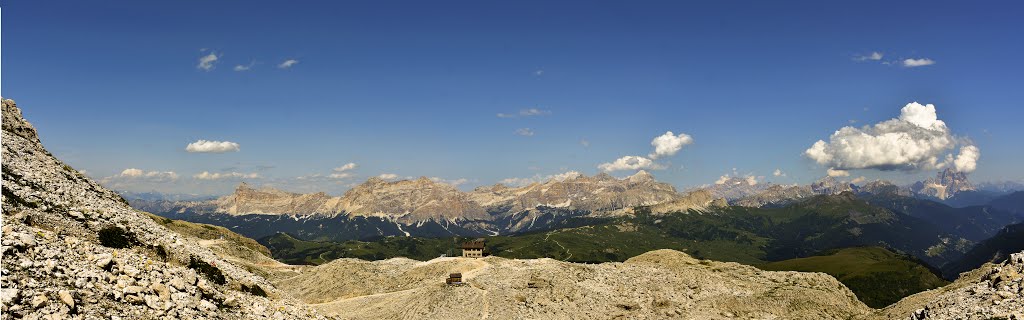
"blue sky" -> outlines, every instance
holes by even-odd
[[[818,140],[826,140],[840,127],[871,125],[899,117],[906,103],[932,104],[958,144],[949,154],[966,145],[976,146],[982,154],[971,177],[974,181],[1023,179],[1020,119],[1024,119],[1023,4],[1010,1],[971,3],[948,1],[889,2],[773,1],[628,2],[480,1],[450,2],[337,1],[279,2],[257,1],[6,1],[2,9],[2,95],[17,101],[54,155],[119,189],[225,194],[240,180],[298,191],[324,190],[335,195],[375,174],[437,177],[470,188],[512,178],[537,178],[572,170],[591,175],[601,171],[598,166],[624,156],[652,154],[651,139],[668,131],[689,135],[693,142],[656,161],[655,177],[683,188],[711,183],[725,174],[752,175],[778,183],[805,183],[821,177],[838,162],[821,164],[803,153]],[[850,179],[861,176],[907,182],[933,175],[934,169],[864,165],[850,171]],[[186,152],[186,145],[201,140],[237,142],[239,151],[219,153]],[[200,58],[213,54],[218,57],[208,70],[200,68]],[[907,59],[930,61],[930,65],[908,67]],[[222,174],[209,180],[194,177],[203,172]],[[355,169],[333,170],[353,162]],[[631,169],[611,173],[626,176]]]

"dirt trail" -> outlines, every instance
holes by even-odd
[[[572,254],[569,249],[560,244],[557,240],[549,240],[550,235],[554,232],[548,232],[543,240],[547,241],[551,241],[555,243],[564,250],[569,255],[564,259],[561,260],[563,261],[567,261],[571,258]]]
[[[489,267],[489,264],[482,261],[477,260],[477,262],[480,266],[463,274],[464,281],[471,287],[475,289],[479,290],[483,292],[481,296],[482,302],[482,315],[481,319],[485,319],[489,318],[490,314],[489,310],[490,308],[490,302],[488,298],[489,291],[480,287],[473,283],[473,278],[479,273],[483,270]]]

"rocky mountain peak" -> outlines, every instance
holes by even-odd
[[[841,181],[831,176],[826,176],[811,184],[812,191],[817,194],[838,194],[854,190],[854,186],[850,183]]]
[[[13,100],[0,98],[2,101],[2,128],[4,133],[8,133],[16,135],[34,142],[40,143],[36,130],[33,125],[23,118],[21,109],[17,107],[16,103]]]
[[[966,173],[954,170],[953,168],[947,168],[942,171],[938,172],[936,176],[923,181],[916,182],[911,186],[911,190],[915,193],[926,196],[945,200],[961,192],[975,190],[975,188],[968,179]]]
[[[630,182],[638,183],[642,182],[646,182],[655,181],[654,177],[651,174],[644,170],[639,170],[638,172],[633,175],[630,176],[626,179]]]
[[[596,180],[603,181],[612,180],[616,180],[616,178],[605,172],[602,172],[592,177]]]
[[[235,189],[235,193],[241,193],[250,192],[255,190],[249,185],[245,182],[241,182]]]

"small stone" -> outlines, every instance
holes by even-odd
[[[105,254],[97,256],[97,261],[96,259],[95,265],[101,268],[105,268],[111,264],[113,260],[112,261],[112,256],[108,254]]]
[[[4,305],[10,305],[12,301],[14,301],[18,296],[20,292],[18,289],[10,288],[3,288],[0,292],[0,301]]]
[[[160,301],[158,297],[153,295],[145,295],[143,299],[145,300],[146,305],[153,309],[161,310],[162,309],[160,303]]]
[[[124,289],[124,293],[129,294],[138,294],[144,291],[145,289],[144,287],[140,286],[128,286]]]
[[[23,247],[31,247],[35,245],[36,244],[33,236],[29,233],[24,233],[20,235],[20,239],[19,239]]]
[[[234,297],[228,297],[228,298],[224,300],[223,304],[228,307],[238,307],[239,305],[239,301]]]
[[[180,278],[174,278],[168,282],[169,285],[174,288],[180,291],[185,291],[186,287],[185,281]]]
[[[210,294],[214,293],[214,289],[206,280],[202,279],[201,279],[197,282],[197,286],[203,293]]]
[[[128,303],[136,304],[140,304],[144,302],[144,300],[142,297],[135,295],[127,295],[126,294],[125,299]]]
[[[32,308],[37,309],[38,309],[43,306],[48,302],[48,298],[44,295],[40,294],[41,295],[37,295],[32,299],[31,304]]]
[[[205,300],[201,300],[200,305],[200,309],[203,310],[215,310],[217,306],[207,300],[203,299]]]
[[[85,218],[84,214],[78,211],[73,211],[73,210],[68,212],[69,215],[78,220],[85,220]]]
[[[61,301],[70,308],[74,309],[75,305],[75,301],[72,295],[69,291],[65,290],[58,291],[58,295]]]
[[[140,275],[141,271],[136,268],[130,266],[126,266],[123,271],[125,275],[127,275],[130,277],[136,278]]]
[[[165,301],[169,301],[170,299],[170,293],[169,289],[164,285],[159,283],[155,283],[151,285],[150,284],[150,289],[157,293],[161,300]]]

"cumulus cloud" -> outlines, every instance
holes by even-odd
[[[200,57],[198,61],[197,68],[204,71],[209,71],[213,69],[219,57],[215,52],[210,52],[212,53]]]
[[[851,175],[848,171],[839,169],[829,168],[827,171],[827,175],[830,177],[846,177]]]
[[[300,62],[299,61],[294,59],[289,59],[284,61],[278,65],[278,68],[283,69],[288,69]]]
[[[774,173],[773,171],[773,176],[778,177],[786,177],[786,173],[785,173],[779,169],[775,169]]]
[[[804,155],[821,165],[829,167],[834,170],[868,169],[913,171],[923,169],[938,169],[953,165],[968,172],[973,171],[980,151],[967,140],[953,135],[942,120],[938,119],[934,105],[924,105],[914,102],[902,107],[900,117],[859,128],[849,126],[839,129],[830,136],[828,142],[820,139],[804,152]],[[952,153],[959,145],[961,156],[954,158]],[[962,160],[959,164],[955,160]]]
[[[581,138],[580,143],[585,148],[590,146],[590,142],[586,139],[582,139]]]
[[[236,152],[240,151],[240,146],[238,143],[227,141],[210,141],[201,139],[187,145],[185,151],[193,153],[215,153]]]
[[[600,164],[598,168],[604,171],[608,172],[624,170],[633,170],[648,169],[659,170],[664,169],[668,166],[653,161],[663,157],[674,155],[685,146],[693,143],[693,138],[684,133],[676,135],[671,131],[668,131],[664,134],[656,137],[650,142],[654,149],[647,157],[639,156],[624,156],[612,162]]]
[[[355,163],[351,162],[335,168],[334,167],[333,171],[338,172],[342,172],[349,171],[355,169],[358,165]]]
[[[855,184],[859,184],[865,181],[866,181],[866,177],[862,176],[855,178],[852,181],[851,179],[851,183]]]
[[[237,172],[217,173],[211,173],[207,171],[204,171],[200,173],[193,176],[193,178],[201,180],[214,180],[237,179],[259,179],[260,175],[257,173],[241,173]]]
[[[649,159],[655,160],[662,157],[674,155],[685,146],[693,143],[692,137],[684,133],[680,133],[679,135],[674,135],[672,131],[667,131],[666,133],[660,136],[656,137],[651,141],[651,145],[655,148],[653,152],[648,155]]]
[[[522,109],[518,111],[520,112],[514,113],[498,113],[496,117],[503,118],[511,118],[526,117],[541,116],[550,115],[552,112],[549,110],[544,110],[536,108],[531,108],[527,109]]]
[[[878,61],[882,59],[884,55],[880,52],[875,51],[877,52],[872,52],[869,54],[863,55],[859,55],[855,57],[854,56],[854,60],[859,61]]]
[[[563,181],[576,178],[582,176],[582,174],[576,171],[570,171],[551,175],[537,175],[527,178],[507,178],[499,181],[499,183],[518,187],[548,181]]]
[[[598,167],[602,171],[609,172],[627,170],[632,170],[649,169],[656,170],[665,169],[664,165],[659,164],[648,158],[640,156],[624,156],[612,162],[600,164]]]
[[[917,59],[909,58],[902,60],[901,64],[905,67],[918,67],[932,65],[936,63],[933,59],[923,58]]]
[[[383,173],[377,176],[380,178],[386,180],[393,180],[398,178],[399,177],[397,174],[389,173]]]
[[[105,181],[113,181],[118,180],[125,181],[129,180],[134,181],[161,182],[168,182],[176,180],[180,177],[178,174],[172,171],[146,171],[135,168],[129,168],[124,170],[120,173],[103,179]]]
[[[960,148],[959,153],[953,163],[956,170],[963,172],[973,172],[976,168],[976,164],[980,156],[980,150],[975,146],[971,145],[967,145]]]
[[[515,134],[522,136],[533,136],[535,133],[529,128],[520,128],[515,131]]]

